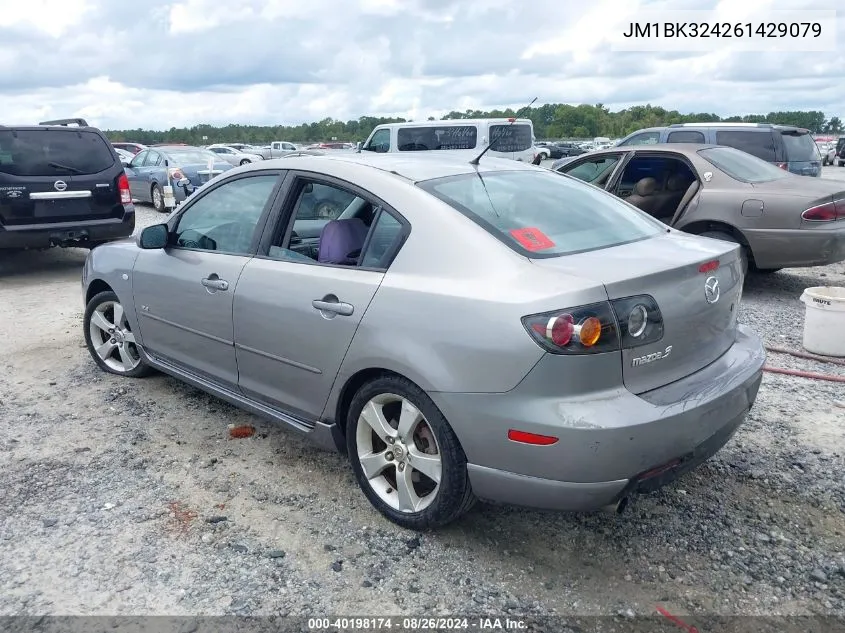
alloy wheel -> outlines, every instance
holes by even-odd
[[[419,409],[407,399],[395,394],[386,393],[375,396],[365,404],[358,419],[356,434],[357,456],[367,483],[381,500],[393,509],[403,513],[416,513],[426,509],[436,499],[443,473],[441,452],[431,427]]]
[[[91,314],[89,326],[89,334],[94,351],[101,360],[112,370],[117,373],[127,373],[137,368],[141,360],[136,344],[134,334],[131,330],[124,311],[119,302],[113,301],[105,301],[97,306]]]

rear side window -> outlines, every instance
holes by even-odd
[[[533,148],[533,136],[531,126],[526,124],[499,124],[490,126],[490,138],[491,150],[502,152],[521,152]]]
[[[705,137],[703,133],[698,131],[684,130],[686,131],[677,131],[669,133],[667,140],[668,143],[692,143],[705,144]]]
[[[422,151],[445,150],[475,149],[477,141],[477,126],[427,126],[399,128],[397,132],[397,143],[399,151]]]
[[[111,168],[116,162],[110,147],[102,137],[92,132],[72,129],[68,130],[38,129],[34,130],[0,130],[0,172],[20,176],[71,176],[75,174],[93,174]]]
[[[576,180],[545,170],[489,172],[481,175],[473,173],[424,181],[417,185],[470,218],[514,250],[529,257],[551,257],[611,247],[652,237],[666,229],[612,195]]]
[[[777,162],[777,158],[773,135],[770,130],[766,129],[761,131],[733,130],[727,130],[717,131],[716,136],[716,144],[735,148],[748,153],[761,159],[770,162]]]
[[[782,132],[781,135],[783,140],[785,152],[785,160],[789,162],[812,161],[818,161],[821,157],[815,142],[808,133],[792,132]]]

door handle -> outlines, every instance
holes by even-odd
[[[341,302],[336,299],[333,301],[324,299],[322,300],[318,300],[316,299],[312,301],[312,306],[321,312],[336,314],[342,316],[351,316],[354,311],[354,305],[345,302]]]
[[[202,279],[202,284],[206,287],[211,289],[224,291],[227,290],[229,285],[227,281],[219,279],[216,275],[212,275],[212,276]]]

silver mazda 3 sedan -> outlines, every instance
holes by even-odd
[[[737,244],[679,233],[599,188],[545,169],[490,157],[473,166],[461,157],[337,154],[264,161],[230,170],[205,185],[162,224],[145,228],[138,237],[92,249],[83,271],[84,335],[93,359],[103,370],[131,378],[159,370],[312,438],[319,445],[346,453],[365,496],[389,519],[412,530],[440,526],[457,518],[478,499],[579,512],[624,505],[633,494],[655,489],[708,459],[730,439],[757,398],[765,355],[759,339],[737,321],[743,281]]]

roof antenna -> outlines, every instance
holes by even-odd
[[[487,146],[480,154],[470,161],[470,164],[473,165],[478,166],[481,158],[488,150],[492,148],[493,144],[493,139],[491,139]],[[536,102],[538,97],[535,97],[532,101],[517,112],[514,117],[512,117],[508,120],[510,121],[509,126],[514,124],[519,117],[520,113],[529,108]]]

